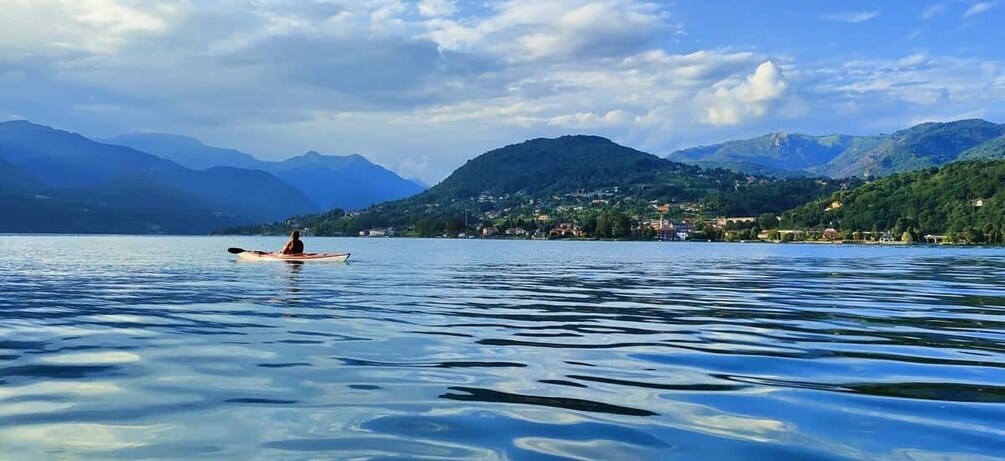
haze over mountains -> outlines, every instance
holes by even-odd
[[[313,151],[279,162],[262,161],[244,152],[207,146],[197,139],[183,136],[157,133],[136,133],[112,138],[110,142],[127,146],[171,160],[186,167],[199,170],[216,166],[227,166],[265,171],[305,193],[320,212],[336,207],[349,210],[363,208],[373,204],[405,197],[421,192],[425,187],[398,175],[356,154],[344,156],[323,155]]]
[[[0,122],[0,217],[0,232],[165,233],[205,233],[225,226],[274,220],[293,215],[322,211],[335,204],[351,208],[409,195],[422,188],[358,156],[336,157],[313,153],[283,162],[262,162],[240,152],[206,147],[197,141],[188,139],[189,146],[201,146],[213,154],[198,157],[193,150],[177,149],[179,159],[191,155],[184,163],[203,162],[200,169],[188,168],[181,163],[130,147],[98,142],[76,134],[24,121]]]
[[[715,145],[694,147],[673,152],[666,158],[706,167],[720,167],[755,174],[792,175],[817,175],[838,178],[855,176],[862,177],[877,177],[934,166],[940,166],[956,160],[998,158],[1005,158],[1005,125],[977,119],[940,123],[924,123],[890,134],[880,134],[869,136],[832,135],[816,136],[801,134],[774,133],[752,139],[731,141]]]

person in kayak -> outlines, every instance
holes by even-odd
[[[293,230],[290,235],[290,239],[281,251],[282,254],[300,254],[304,253],[304,246],[303,241],[300,240],[300,234],[298,230]]]

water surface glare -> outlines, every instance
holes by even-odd
[[[985,460],[1005,458],[1005,249],[742,244],[497,241],[309,238],[309,251],[351,251],[349,263],[236,262],[226,247],[279,248],[282,239],[261,237],[0,236],[0,460],[124,459],[476,459],[481,460],[630,459],[784,459]]]

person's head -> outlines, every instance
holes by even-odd
[[[295,241],[298,240],[299,240],[300,234],[298,230],[293,230],[290,235],[290,238]]]

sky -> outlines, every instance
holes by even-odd
[[[489,150],[537,137],[592,133],[661,156],[680,148],[778,132],[869,134],[891,132],[921,122],[977,117],[1005,123],[1005,0],[889,0],[885,1],[735,0],[413,0],[0,0],[0,120],[24,119],[100,138],[144,130],[192,135],[211,145],[241,149],[264,159],[279,160],[311,150],[332,154],[358,153],[403,175],[434,184],[471,158]]]

